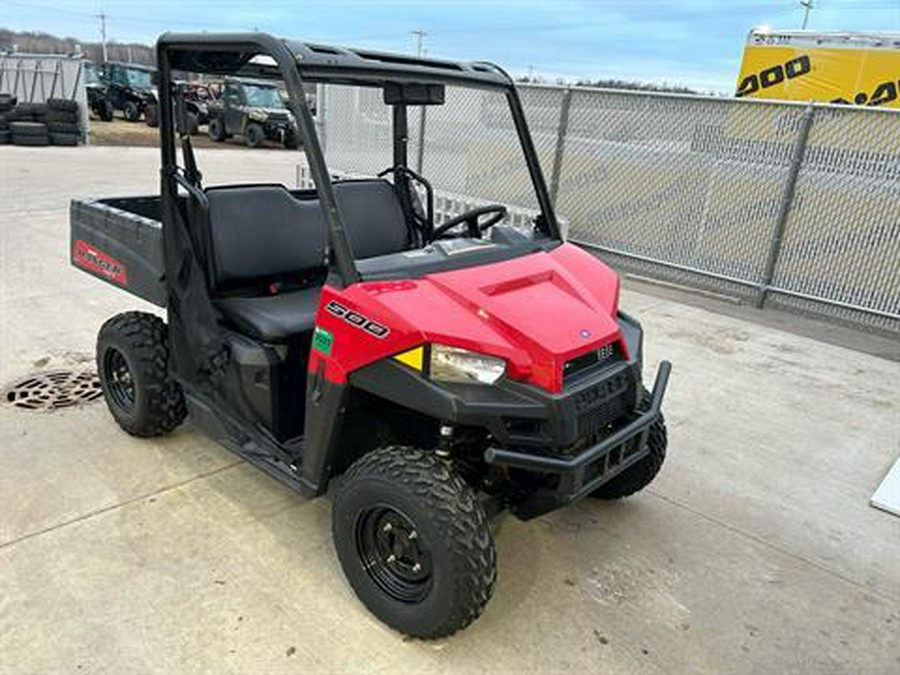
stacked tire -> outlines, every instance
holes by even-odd
[[[14,145],[23,146],[42,147],[50,145],[50,140],[46,124],[41,122],[27,121],[16,121],[10,123],[10,129],[12,141]]]
[[[47,102],[46,122],[50,140],[53,145],[68,146],[77,146],[80,131],[79,126],[78,103],[72,100],[51,98]]]
[[[45,121],[47,112],[47,105],[42,103],[21,103],[13,107],[6,116],[9,124],[10,139],[14,145],[39,147],[50,145],[49,135]]]
[[[11,140],[11,136],[9,128],[10,123],[8,118],[15,106],[17,101],[15,97],[9,94],[0,94],[0,145],[8,144]]]

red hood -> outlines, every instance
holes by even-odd
[[[460,270],[427,275],[420,279],[400,282],[364,282],[356,287],[366,298],[359,297],[362,305],[378,309],[379,318],[410,346],[424,342],[436,342],[502,357],[509,362],[509,377],[530,382],[552,391],[561,390],[563,366],[571,358],[621,339],[617,322],[618,278],[614,272],[594,257],[574,246],[564,244],[549,253],[539,253],[508,261]]]

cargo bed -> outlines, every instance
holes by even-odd
[[[70,261],[74,266],[160,307],[166,306],[162,229],[160,218],[161,200],[159,196],[72,200],[70,207]]]

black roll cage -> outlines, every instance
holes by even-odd
[[[540,225],[548,236],[559,240],[560,232],[517,91],[510,76],[498,66],[484,62],[456,62],[328,46],[284,40],[262,32],[232,33],[164,33],[157,41],[161,162],[161,193],[164,223],[171,223],[176,216],[179,185],[184,188],[203,205],[206,200],[195,179],[198,175],[191,158],[185,157],[185,172],[179,172],[175,145],[176,133],[173,106],[173,70],[264,79],[282,79],[289,97],[288,106],[297,121],[300,138],[330,231],[330,249],[341,281],[346,287],[360,279],[336,203],[331,180],[303,88],[303,82],[373,86],[382,86],[386,83],[420,83],[458,85],[503,91],[507,99],[543,217]],[[396,165],[407,166],[406,107],[398,105],[393,107],[395,120],[394,161]]]

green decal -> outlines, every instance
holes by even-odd
[[[316,349],[326,355],[330,355],[333,342],[333,334],[329,331],[316,325],[313,338],[313,348]]]

